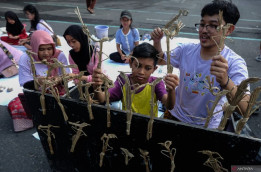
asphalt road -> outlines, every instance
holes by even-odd
[[[112,0],[108,1],[104,0],[98,0],[95,9],[95,14],[89,14],[86,10],[85,1],[73,0],[62,1],[54,0],[31,0],[27,1],[11,0],[0,0],[0,27],[5,26],[4,11],[11,10],[16,12],[21,20],[29,26],[31,26],[22,11],[23,7],[29,3],[35,5],[39,10],[42,18],[46,20],[53,28],[56,34],[61,35],[68,26],[72,24],[81,24],[74,13],[74,9],[78,6],[82,15],[84,21],[87,25],[91,33],[94,33],[94,25],[109,25],[109,35],[112,39],[120,24],[119,21],[120,12],[125,9],[130,10],[133,15],[133,25],[139,29],[141,35],[149,33],[156,27],[162,27],[172,16],[176,15],[180,8],[189,10],[189,16],[181,18],[183,22],[186,26],[179,35],[180,37],[193,38],[197,38],[197,33],[194,28],[194,24],[200,20],[200,10],[209,0],[167,0],[163,1],[155,0]],[[7,111],[7,106],[0,106],[0,172],[26,172],[51,171],[39,140],[37,140],[31,135],[36,131],[33,129],[18,133],[13,132],[12,121]],[[236,28],[235,32],[231,35],[232,41],[227,41],[226,44],[246,60],[250,77],[257,77],[261,78],[261,62],[257,62],[254,58],[259,54],[259,47],[261,40],[261,14],[260,10],[261,0],[234,0],[233,2],[238,6],[241,16]],[[258,138],[261,138],[261,113],[251,116],[248,124]],[[252,90],[261,84],[261,82],[251,85]],[[261,95],[258,99],[261,100]]]

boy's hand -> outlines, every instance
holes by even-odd
[[[216,81],[222,86],[226,85],[226,84],[228,80],[228,73],[227,75],[228,67],[228,63],[226,59],[222,56],[220,55],[216,55],[218,56],[214,56],[212,60],[213,60],[211,64],[210,72],[211,74],[216,76]]]
[[[163,37],[164,33],[163,32],[160,28],[157,28],[152,31],[154,32],[150,32],[152,33],[149,35],[151,35],[151,39],[155,42],[160,42]]]
[[[175,90],[176,86],[180,85],[179,84],[179,79],[177,75],[169,73],[169,74],[166,75],[163,79],[165,83],[167,91],[171,91]]]
[[[92,76],[92,83],[93,81],[95,86],[99,86],[103,84],[103,79],[102,81],[103,74],[101,70],[102,69],[95,68],[97,69],[94,69]]]

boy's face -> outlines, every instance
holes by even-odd
[[[132,63],[131,59],[129,63],[130,65],[131,70],[132,68],[132,79],[134,83],[133,84],[139,83],[137,84],[143,84],[147,83],[149,78],[153,72],[157,69],[157,66],[154,66],[154,60],[151,58],[137,58],[137,60],[134,59]],[[137,61],[138,59],[138,63]]]
[[[210,16],[206,15],[201,19],[200,23],[201,25],[199,28],[199,38],[202,48],[217,48],[215,41],[219,44],[220,38],[222,34],[222,31],[220,31],[218,32],[216,28],[217,28],[219,24],[218,21],[219,16],[217,15]],[[223,25],[225,25],[225,23],[223,20]],[[213,40],[212,38],[213,36]],[[202,27],[203,26],[205,27]]]

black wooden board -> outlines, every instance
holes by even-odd
[[[165,148],[157,143],[162,143],[168,140],[172,141],[171,147],[176,148],[175,165],[175,171],[179,172],[198,171],[214,171],[210,168],[202,164],[208,159],[208,156],[198,152],[202,150],[208,150],[219,153],[224,159],[219,159],[223,166],[230,171],[231,165],[253,165],[258,163],[255,159],[260,148],[261,144],[260,139],[247,137],[224,131],[219,131],[211,129],[206,129],[201,127],[159,118],[154,120],[152,140],[146,140],[147,126],[150,117],[138,114],[133,114],[131,126],[131,133],[128,137],[126,134],[126,112],[119,110],[111,109],[111,128],[106,127],[107,118],[106,107],[99,105],[93,105],[92,108],[95,119],[90,121],[87,108],[87,103],[76,99],[61,98],[62,103],[68,116],[70,122],[75,122],[80,121],[80,123],[85,122],[92,125],[83,129],[87,136],[81,136],[75,147],[75,151],[71,154],[70,150],[72,143],[72,137],[75,133],[67,122],[65,122],[60,108],[54,98],[50,95],[45,96],[47,112],[46,116],[42,114],[40,102],[40,93],[35,91],[28,90],[24,90],[27,102],[33,117],[33,121],[35,126],[51,124],[55,126],[60,126],[60,128],[53,128],[52,131],[56,138],[51,140],[54,150],[53,156],[50,153],[46,134],[38,130],[39,135],[51,167],[55,171],[85,171],[92,172],[106,171],[123,172],[127,171],[146,172],[144,162],[139,152],[139,148],[143,149],[148,151],[150,156],[150,171],[170,172],[170,159],[160,153]],[[100,153],[102,149],[102,142],[100,138],[105,133],[109,134],[112,133],[116,135],[118,139],[111,139],[109,143],[113,150],[107,151],[104,158],[103,166],[99,168]],[[124,163],[124,157],[120,149],[121,147],[129,150],[135,156],[129,162],[128,167]]]

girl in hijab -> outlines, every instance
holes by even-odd
[[[33,33],[31,37],[30,46],[32,47],[32,51],[36,53],[38,55],[32,55],[35,61],[41,61],[45,59],[48,62],[53,62],[53,60],[51,59],[57,58],[58,60],[59,61],[65,65],[68,65],[68,62],[64,53],[59,50],[56,49],[52,38],[47,32],[40,30],[38,30]],[[25,86],[23,85],[28,82],[33,80],[33,75],[31,67],[30,58],[27,54],[23,54],[20,59],[19,64],[19,82],[21,86]],[[36,71],[36,75],[46,77],[48,69],[47,65],[43,64],[35,64]],[[51,76],[54,76],[61,75],[61,69],[53,70]],[[67,67],[65,72],[70,73],[69,67],[68,69]]]
[[[69,53],[69,63],[72,64],[76,64],[78,65],[78,69],[73,68],[72,71],[74,74],[78,74],[81,71],[86,71],[83,76],[81,80],[85,80],[87,82],[91,82],[92,80],[92,74],[94,69],[97,68],[98,62],[98,50],[93,46],[89,45],[89,40],[82,30],[82,27],[81,27],[77,25],[70,25],[65,31],[63,35],[67,42],[70,47],[72,48]]]
[[[2,36],[1,39],[2,40],[12,45],[18,45],[19,40],[21,39],[25,39],[29,36],[26,33],[25,27],[24,26],[21,22],[18,17],[15,13],[11,11],[7,11],[5,14],[6,25],[6,29],[8,36]]]

